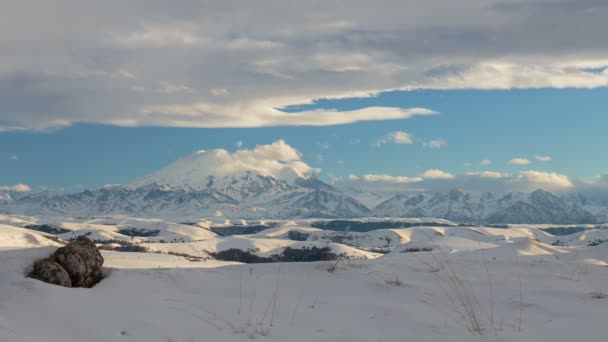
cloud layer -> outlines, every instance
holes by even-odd
[[[13,185],[0,185],[0,191],[6,191],[25,192],[29,192],[32,190],[31,189],[28,185],[24,184],[17,184]]]
[[[231,1],[184,1],[170,2],[138,0],[100,2],[64,0],[49,2],[23,0],[8,2],[0,13],[0,47],[3,53],[0,63],[0,131],[58,128],[78,122],[132,126],[147,125],[201,127],[251,127],[285,125],[333,125],[369,120],[401,119],[431,113],[430,109],[384,108],[367,108],[351,111],[324,110],[288,113],[280,109],[293,105],[312,103],[313,99],[371,96],[385,90],[426,88],[435,89],[500,89],[554,87],[608,87],[608,46],[603,43],[608,32],[605,22],[608,2],[593,0],[464,0],[457,3],[419,0],[339,1],[324,3],[321,11],[315,2],[267,1],[264,5]]]
[[[367,191],[393,192],[406,191],[418,191],[443,192],[455,189],[461,189],[473,192],[528,192],[540,189],[561,193],[573,191],[577,189],[582,190],[584,183],[576,181],[567,176],[552,172],[534,171],[524,171],[512,174],[489,171],[468,173],[459,175],[455,175],[439,170],[429,170],[417,177],[412,178],[401,176],[377,175],[367,175],[361,176],[351,175],[348,181]]]

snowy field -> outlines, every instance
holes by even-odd
[[[149,219],[111,217],[91,220],[0,216],[0,342],[131,341],[244,341],[253,339],[264,341],[469,341],[605,341],[608,337],[608,230],[599,226],[516,225],[506,228],[462,227],[443,220],[440,226],[429,226],[434,220],[404,222],[409,228],[389,228],[360,232],[325,230],[311,220],[237,223],[255,225],[259,231],[246,235],[219,236],[216,232],[234,226],[234,222],[203,220],[188,225]],[[24,277],[34,260],[43,257],[78,235],[86,235],[104,248],[106,278],[92,289],[74,289],[58,287]],[[340,258],[335,261],[247,264],[213,259],[214,253],[238,248],[266,258],[287,248],[327,247]],[[139,246],[142,252],[118,252],[124,246]],[[374,228],[383,222],[375,219]]]

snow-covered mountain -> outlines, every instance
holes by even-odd
[[[0,201],[4,201],[9,202],[7,201],[12,201],[12,197],[10,193],[6,192],[0,192]]]
[[[111,215],[145,216],[183,221],[206,217],[234,219],[354,218],[365,217],[438,218],[463,223],[537,223],[560,224],[608,222],[608,204],[587,197],[570,195],[562,197],[540,190],[530,193],[495,193],[473,194],[457,190],[441,193],[371,193],[343,186],[335,187],[317,178],[313,169],[300,161],[297,152],[280,141],[268,148],[262,146],[252,150],[238,151],[232,154],[224,150],[198,151],[128,185],[111,186],[69,194],[59,194],[47,192],[33,194],[0,192],[0,213],[30,215],[85,217]]]
[[[285,156],[272,159],[265,158],[263,147],[259,147],[252,151],[238,151],[233,154],[221,149],[206,151],[198,151],[167,166],[135,181],[131,185],[136,188],[152,184],[170,184],[174,186],[200,190],[214,189],[225,194],[238,201],[249,199],[270,193],[280,193],[298,186],[306,185],[297,183],[307,179],[315,180],[312,170],[306,165],[298,160],[293,160],[296,156]],[[272,155],[278,152],[273,150]]]
[[[597,218],[598,222],[608,222],[608,198],[604,195],[584,194],[580,193],[576,193],[565,197],[567,200],[583,208],[588,211],[592,214]]]
[[[401,194],[385,201],[377,206],[373,211],[374,216],[397,217],[437,217],[459,222],[512,223],[548,223],[557,224],[580,223],[593,223],[602,219],[597,217],[574,202],[543,190],[538,190],[528,194],[524,193],[509,193],[504,195],[493,193],[484,193],[476,200],[471,194],[458,190],[453,190],[447,193],[440,193],[432,195],[422,193],[416,194]]]
[[[485,221],[492,223],[559,223],[594,223],[597,219],[593,215],[576,204],[568,201],[548,192],[542,190],[538,190],[533,192],[523,199],[512,201],[502,201],[494,213],[486,217]]]
[[[17,200],[0,202],[0,212],[29,215],[67,215],[77,217],[86,217],[117,214],[147,216],[183,220],[204,217],[219,217],[244,219],[265,218],[332,218],[369,216],[370,210],[353,198],[342,193],[312,175],[305,178],[295,178],[292,183],[269,176],[257,174],[252,171],[247,171],[242,174],[230,176],[229,183],[224,176],[221,183],[210,182],[204,187],[178,186],[153,183],[137,187],[131,185],[123,186],[111,186],[93,190],[87,190],[77,193],[60,195],[44,193],[28,195]],[[216,176],[209,175],[208,179],[216,179]]]
[[[15,200],[20,198],[26,195],[26,192],[23,192],[11,190],[0,190],[0,203],[2,202],[6,202]]]
[[[183,220],[205,217],[223,217],[229,219],[269,219],[377,217],[440,218],[462,223],[523,223],[570,224],[605,222],[607,209],[602,210],[597,203],[578,204],[572,197],[561,197],[541,189],[531,193],[515,193],[503,194],[487,193],[477,196],[458,190],[442,193],[399,194],[370,209],[348,194],[337,190],[313,176],[296,180],[291,184],[273,177],[251,174],[247,177],[236,179],[232,186],[217,189],[212,186],[203,189],[181,186],[151,184],[140,187],[116,186],[61,195],[45,193],[32,194],[12,200],[0,201],[0,212],[12,214],[85,217],[120,214],[124,215],[145,216]],[[233,197],[235,188],[242,189]]]

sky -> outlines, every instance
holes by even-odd
[[[538,186],[557,191],[608,185],[608,159],[603,157],[608,141],[605,131],[608,126],[608,45],[603,43],[608,32],[608,3],[601,0],[564,0],[362,1],[304,2],[264,1],[253,6],[245,1],[83,1],[61,0],[51,2],[2,0],[3,10],[0,14],[0,190],[78,189],[128,183],[200,149],[251,150],[281,141],[298,152],[298,159],[325,180],[364,186],[445,189],[452,187],[491,190],[530,190]]]

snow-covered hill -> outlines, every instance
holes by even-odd
[[[353,224],[370,224],[383,229],[361,232],[327,230],[331,227],[342,228],[333,220],[293,220],[265,222],[272,227],[251,235],[219,237],[206,229],[222,220],[214,219],[187,226],[159,220],[109,216],[94,219],[0,216],[0,341],[192,341],[353,341],[400,340],[405,336],[418,341],[524,341],[561,342],[583,337],[584,341],[604,341],[606,337],[602,324],[608,317],[605,305],[606,295],[608,230],[592,225],[557,226],[547,225],[507,225],[503,228],[456,226],[449,221],[412,219],[351,219]],[[34,260],[49,255],[67,239],[81,234],[96,237],[124,238],[136,252],[112,251],[113,242],[99,241],[105,261],[105,279],[93,288],[84,291],[59,287],[25,277]],[[283,254],[289,249],[309,253],[315,248],[329,250],[340,259],[320,262],[270,263],[266,259],[246,265],[237,260],[215,259],[218,253],[238,250],[261,259]],[[556,237],[544,231],[552,228],[584,230]],[[157,236],[141,236],[131,240],[128,232],[142,235],[156,232]],[[418,225],[408,228],[392,228],[396,223]],[[470,329],[470,322],[479,323],[479,330]],[[174,236],[174,243],[159,238]],[[442,226],[419,226],[435,222]]]

